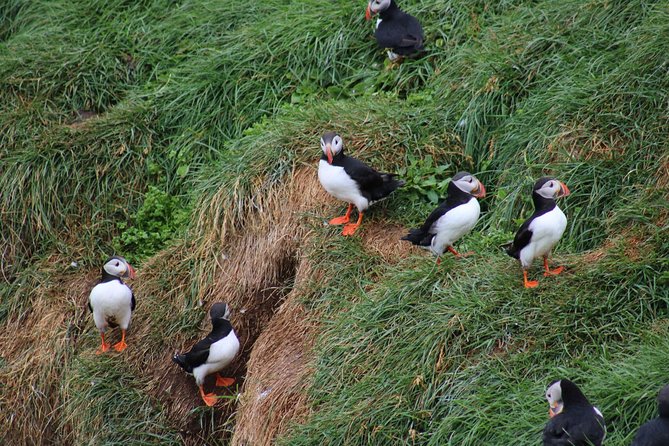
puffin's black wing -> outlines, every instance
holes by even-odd
[[[378,172],[357,159],[346,156],[340,162],[341,167],[343,167],[347,175],[358,184],[361,194],[371,202],[377,201],[386,197],[396,189],[404,185],[403,181],[395,179],[395,174],[385,173]]]
[[[514,258],[519,259],[520,251],[529,244],[532,236],[532,232],[529,227],[533,218],[530,218],[521,225],[514,238],[513,242],[507,249],[507,254]]]
[[[646,423],[639,428],[631,446],[656,446],[669,445],[669,419],[658,417]]]
[[[420,246],[430,246],[434,234],[430,232],[435,222],[444,215],[455,207],[444,200],[437,208],[432,211],[420,228],[411,229],[408,235],[401,239],[409,241],[413,244]]]
[[[134,291],[131,295],[131,311],[134,311],[136,306],[136,301],[134,293]]]
[[[88,307],[91,313],[93,312],[93,309],[89,298],[88,305]]]
[[[184,357],[184,362],[192,369],[201,365],[205,363],[209,355],[210,348],[214,341],[208,336],[195,344],[189,352],[182,356]]]
[[[404,13],[390,20],[385,20],[381,22],[375,33],[378,46],[382,48],[388,48],[400,55],[410,55],[423,49],[423,43],[424,37],[422,28],[419,22],[412,16]]]

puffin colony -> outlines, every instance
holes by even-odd
[[[322,154],[318,166],[318,179],[323,188],[333,197],[348,204],[345,215],[328,220],[330,225],[343,225],[342,236],[353,236],[359,228],[365,211],[373,204],[384,199],[405,184],[396,174],[379,172],[361,161],[344,154],[344,139],[337,132],[325,132],[320,141]],[[486,190],[482,182],[470,172],[461,171],[452,176],[444,201],[431,212],[421,226],[411,230],[402,239],[429,251],[436,256],[438,265],[445,250],[459,258],[463,256],[453,245],[473,229],[481,215],[478,199],[486,198]],[[562,266],[552,269],[548,266],[548,256],[561,238],[567,226],[567,218],[555,201],[570,194],[567,185],[554,177],[542,177],[533,185],[531,198],[534,204],[534,212],[519,228],[513,240],[504,246],[508,255],[519,261],[523,272],[523,287],[536,288],[540,282],[528,279],[528,270],[536,258],[543,258],[544,276],[558,275],[564,270]],[[592,405],[576,384],[565,378],[550,383],[546,391],[550,418],[543,431],[543,446],[571,445],[575,446],[590,445],[601,446],[606,436],[606,427],[602,412]],[[204,392],[205,377],[216,373],[216,386],[231,386],[236,379],[222,376],[218,373],[231,364],[239,351],[240,343],[230,321],[230,306],[220,302],[212,305],[209,312],[212,328],[208,335],[193,346],[187,353],[173,355],[173,362],[193,376],[203,402],[208,406],[214,406],[217,400],[216,394]],[[122,256],[112,256],[103,263],[100,281],[90,291],[89,306],[102,343],[96,354],[108,352],[110,347],[105,338],[106,329],[121,327],[121,340],[112,346],[115,351],[122,352],[127,348],[126,335],[136,303],[132,290],[122,279],[135,279],[135,270]],[[416,56],[424,51],[424,32],[417,19],[401,10],[394,0],[370,0],[365,15],[367,20],[378,14],[374,35],[379,47],[388,51],[388,57],[395,63],[403,58]],[[640,427],[631,446],[669,446],[669,384],[659,391],[658,402],[659,416]],[[358,213],[357,222],[350,222],[354,206]]]

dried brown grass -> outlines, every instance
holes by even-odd
[[[25,298],[30,300],[30,308],[18,316],[7,321],[0,332],[0,351],[6,362],[5,366],[0,368],[0,413],[0,432],[5,433],[1,438],[6,444],[22,445],[27,444],[53,444],[59,423],[58,409],[62,403],[60,384],[65,372],[64,367],[75,352],[87,315],[86,298],[98,272],[92,270],[67,272],[62,266],[69,265],[70,261],[59,256],[52,256],[40,265],[40,275],[24,286]]]
[[[303,420],[308,414],[306,391],[315,318],[307,313],[299,301],[314,275],[306,248],[311,245],[312,228],[345,207],[322,191],[314,167],[298,167],[287,180],[254,197],[254,204],[232,218],[235,208],[223,212],[224,227],[202,232],[204,238],[181,242],[164,250],[143,265],[132,285],[138,302],[127,339],[129,348],[118,357],[142,377],[143,392],[160,402],[163,412],[170,424],[180,426],[184,444],[201,444],[207,437],[193,409],[203,406],[193,379],[184,373],[170,360],[175,351],[187,350],[211,329],[207,311],[214,302],[225,301],[233,308],[232,321],[241,343],[240,355],[223,373],[237,378],[236,385],[228,389],[215,388],[211,380],[204,384],[207,389],[228,397],[216,405],[213,416],[216,425],[230,424],[231,417],[238,411],[233,444],[270,444],[291,422]],[[0,371],[3,439],[10,444],[50,444],[75,437],[77,414],[62,412],[67,395],[59,386],[74,355],[92,355],[100,342],[87,307],[88,295],[99,274],[99,269],[63,271],[62,265],[68,265],[71,260],[55,257],[46,261],[41,273],[29,287],[30,310],[6,324],[0,336],[0,350],[7,363]],[[406,229],[372,219],[360,231],[363,247],[393,263],[411,252],[400,240]],[[201,320],[199,330],[183,330],[183,324]],[[121,335],[114,329],[107,338],[113,343]],[[237,405],[236,394],[241,388],[242,392]]]

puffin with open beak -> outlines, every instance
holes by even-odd
[[[112,256],[103,265],[101,278],[97,285],[92,289],[89,298],[89,308],[93,314],[95,324],[100,333],[102,342],[97,354],[107,352],[111,347],[105,340],[105,333],[108,328],[113,328],[120,326],[122,333],[121,341],[112,346],[116,351],[120,352],[126,349],[127,345],[125,341],[127,329],[136,305],[135,297],[130,287],[123,282],[122,278],[135,278],[135,272],[133,268],[122,256]]]
[[[543,432],[543,446],[564,446],[568,445],[579,446],[601,446],[606,434],[606,428],[602,413],[596,407],[592,406],[580,389],[572,382],[566,379],[551,382],[546,392],[546,398],[549,404],[549,412],[550,420],[546,425]]]
[[[378,172],[357,159],[345,155],[343,141],[340,135],[334,132],[329,132],[324,134],[320,141],[323,154],[319,162],[318,177],[321,184],[328,193],[338,199],[349,203],[348,208],[344,216],[338,217],[328,221],[332,225],[345,225],[342,234],[346,236],[353,235],[361,224],[364,213],[370,205],[387,197],[398,188],[404,185],[403,181],[397,179],[395,174]],[[350,223],[350,218],[354,205],[358,211],[358,218],[356,223]]]
[[[406,240],[415,245],[430,249],[437,257],[437,263],[441,262],[439,257],[447,250],[457,257],[462,256],[453,247],[454,243],[463,236],[471,231],[478,220],[480,213],[480,207],[477,198],[484,198],[486,191],[484,185],[474,176],[468,172],[462,171],[453,176],[447,188],[447,197],[428,217],[420,228],[413,229],[401,240]]]
[[[557,275],[563,271],[563,266],[552,270],[548,267],[548,254],[561,238],[566,228],[567,220],[563,212],[556,204],[556,198],[567,196],[571,193],[566,185],[557,179],[550,177],[543,177],[536,182],[533,188],[532,198],[535,206],[535,210],[531,217],[521,225],[512,243],[505,245],[508,255],[519,260],[523,269],[524,283],[525,288],[535,288],[539,282],[528,280],[528,270],[536,257],[543,257],[545,271],[544,276]]]
[[[379,18],[377,22],[375,34],[378,46],[388,50],[388,57],[393,62],[403,57],[415,55],[423,51],[424,32],[420,24],[416,18],[400,10],[394,0],[370,0],[367,7],[366,14],[366,19],[370,20],[372,16],[378,14]]]

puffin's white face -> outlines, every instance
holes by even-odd
[[[452,180],[455,185],[461,190],[474,196],[478,198],[484,197],[486,192],[485,188],[481,182],[474,176],[470,174],[466,174],[460,178]]]
[[[537,189],[536,192],[541,196],[548,199],[554,199],[559,197],[566,196],[570,194],[569,190],[565,184],[555,179],[550,179],[544,183],[541,188]]]
[[[122,257],[112,257],[104,264],[103,269],[109,274],[116,277],[124,277],[135,278],[135,272],[131,265]]]
[[[373,15],[386,10],[390,6],[391,0],[370,0],[367,8],[366,15],[366,19],[369,20]]]
[[[343,141],[341,137],[335,133],[331,132],[327,132],[321,139],[321,147],[323,152],[326,156],[330,164],[332,164],[333,158],[342,151],[343,147]]]
[[[553,417],[557,415],[562,412],[563,408],[562,394],[561,385],[560,386],[561,381],[556,381],[555,383],[551,384],[548,388],[546,392],[546,398],[549,404],[549,417]]]

